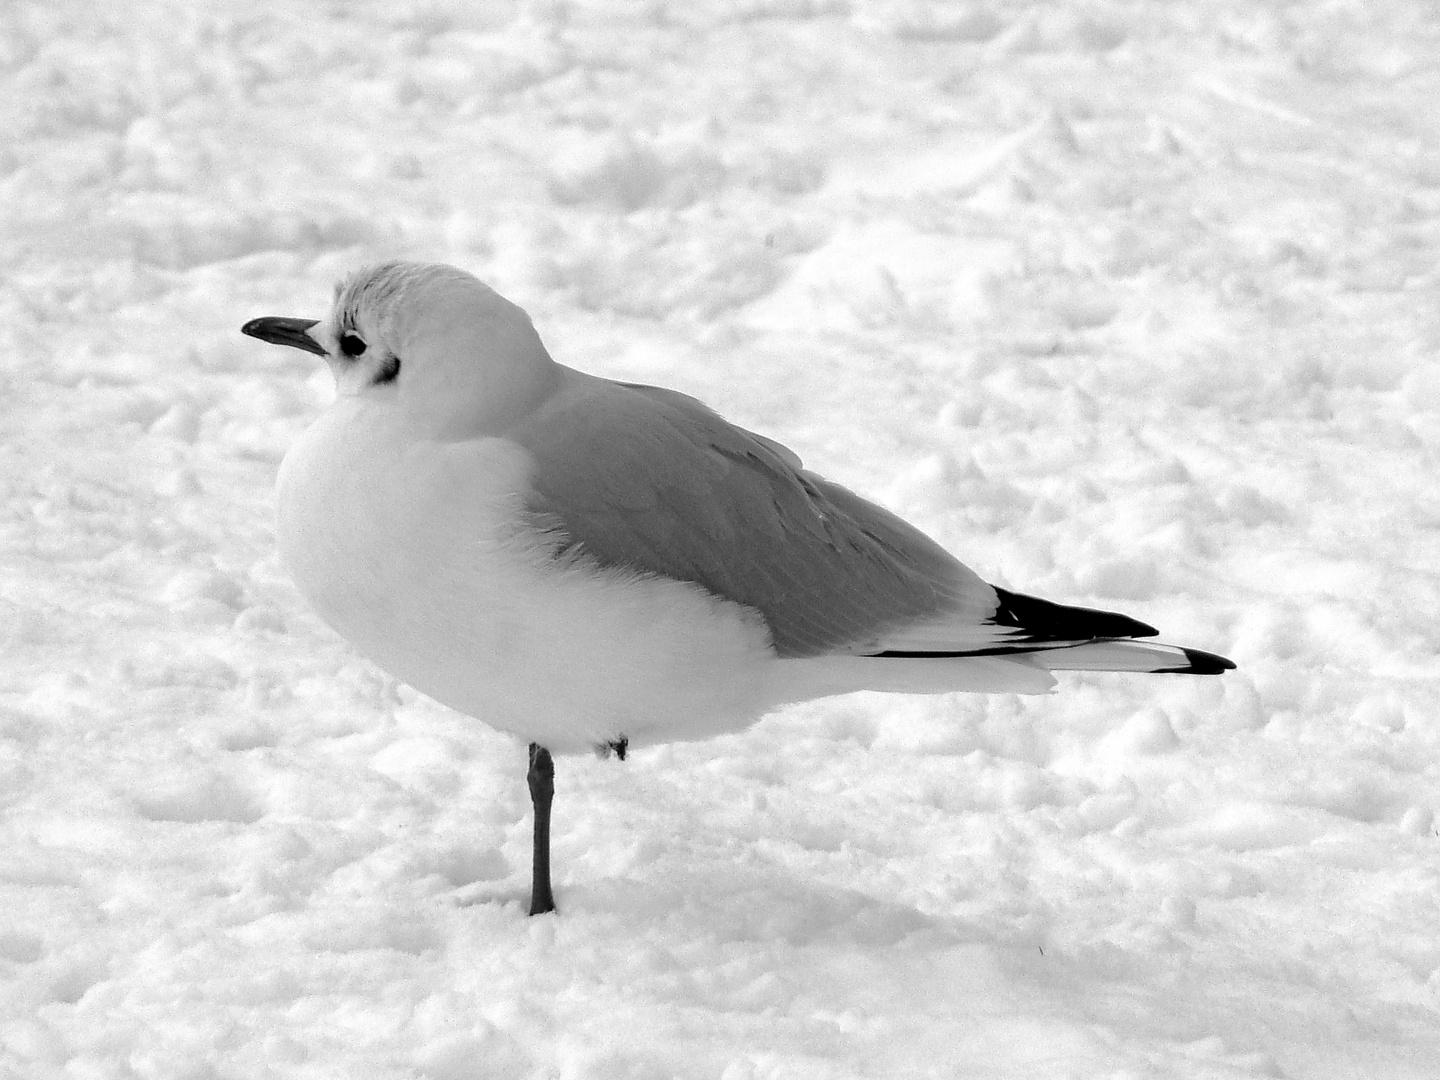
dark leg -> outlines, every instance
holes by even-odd
[[[554,770],[552,756],[545,747],[531,742],[529,746],[529,767],[527,778],[533,804],[534,822],[531,916],[555,910],[550,879],[549,848],[549,826],[554,787]]]

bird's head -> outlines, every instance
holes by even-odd
[[[329,316],[319,320],[279,317],[258,318],[245,323],[241,332],[266,341],[301,349],[326,358],[341,396],[359,396],[400,409],[429,436],[446,440],[501,434],[511,423],[529,414],[552,390],[559,375],[525,312],[465,271],[447,265],[392,262],[363,268],[337,284]]]

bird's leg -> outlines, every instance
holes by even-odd
[[[532,742],[529,746],[529,765],[527,779],[532,801],[534,818],[532,889],[530,916],[555,910],[550,880],[549,837],[550,815],[554,789],[554,768],[551,753],[544,747]]]

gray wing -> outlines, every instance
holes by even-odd
[[[766,619],[777,654],[793,658],[838,652],[870,653],[928,643],[938,635],[927,629],[916,639],[911,628],[948,628],[940,637],[975,649],[1015,631],[994,626],[997,592],[927,536],[889,512],[802,468],[798,457],[782,445],[735,427],[694,399],[670,390],[596,380],[581,394],[565,396],[506,434],[530,450],[536,464],[530,508],[557,529],[566,550],[577,550],[601,562],[697,584],[717,596],[755,609]],[[984,632],[955,634],[962,627]]]

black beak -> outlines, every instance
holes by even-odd
[[[305,332],[317,324],[318,320],[281,317],[264,317],[251,320],[242,326],[241,333],[272,343],[293,347],[322,356],[327,355],[325,348]]]

